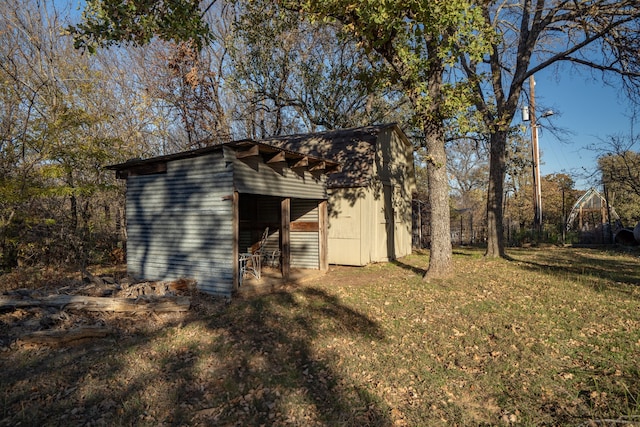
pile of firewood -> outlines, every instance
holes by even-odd
[[[97,277],[83,270],[83,286],[61,288],[52,293],[41,290],[18,289],[6,292],[0,296],[0,328],[0,347],[5,347],[12,342],[58,345],[111,335],[116,331],[102,321],[95,321],[95,315],[102,313],[127,313],[131,315],[187,312],[191,304],[191,294],[195,289],[195,281],[186,279],[172,281],[131,283],[125,279],[117,281],[109,277]],[[74,322],[65,322],[60,319],[69,318],[68,313],[85,313],[86,319]]]

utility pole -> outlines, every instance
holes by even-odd
[[[534,77],[532,74],[529,79],[530,122],[531,130],[532,153],[533,161],[533,183],[534,227],[536,230],[540,239],[542,230],[542,212],[541,189],[539,165],[539,155],[538,136],[535,105],[535,82]]]
[[[561,185],[562,195],[562,242],[563,246],[565,245],[566,237],[566,217],[565,196],[565,184],[563,181]]]

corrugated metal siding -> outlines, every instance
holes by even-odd
[[[291,232],[290,238],[291,250],[291,268],[319,269],[319,244],[318,233],[306,232]]]
[[[319,269],[319,235],[317,231],[308,232],[296,231],[291,231],[290,235],[291,255],[291,268]],[[318,222],[319,218],[318,203],[316,200],[302,200],[294,199],[291,203],[291,221]]]
[[[292,200],[290,215],[291,213],[291,221],[318,222],[319,218],[318,203],[316,200]]]
[[[326,199],[325,176],[317,178],[305,171],[302,176],[288,168],[279,169],[278,164],[271,166],[261,163],[260,158],[251,157],[246,159],[234,159],[234,185],[239,193],[248,193],[265,195],[306,199]]]
[[[204,292],[230,295],[233,289],[233,257],[229,256],[233,252],[232,201],[228,198],[233,192],[233,166],[226,165],[220,152],[200,157],[169,162],[166,174],[160,174],[129,177],[127,184],[127,219],[128,241],[127,261],[130,274],[137,277],[152,280],[171,280],[183,277],[195,278],[198,282],[198,288]]]
[[[251,234],[249,230],[240,230],[239,235],[239,253],[246,253],[250,252],[250,249],[253,244]]]

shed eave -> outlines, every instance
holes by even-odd
[[[221,150],[225,147],[232,148],[236,153],[237,159],[255,156],[262,156],[266,158],[266,163],[285,162],[292,168],[306,170],[310,172],[331,173],[340,169],[340,163],[331,160],[278,147],[262,142],[247,139],[225,143],[199,149],[145,159],[133,159],[123,163],[105,166],[105,169],[116,171],[119,178],[124,178],[128,177],[128,172],[142,167],[149,168],[157,164],[165,164],[171,161],[203,156]]]

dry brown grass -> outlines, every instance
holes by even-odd
[[[119,321],[118,335],[77,346],[61,348],[27,347],[15,343],[0,353],[0,388],[2,407],[0,425],[349,425],[353,426],[480,425],[596,425],[640,421],[640,260],[637,255],[588,249],[545,249],[510,250],[511,260],[486,260],[475,250],[456,251],[452,277],[427,284],[420,279],[428,258],[418,253],[394,263],[373,265],[363,268],[335,267],[325,276],[267,294],[235,299],[229,304],[214,298],[199,296],[187,316],[130,317]],[[9,341],[8,317],[17,313],[0,313],[0,333]],[[25,322],[37,314],[24,312]]]

